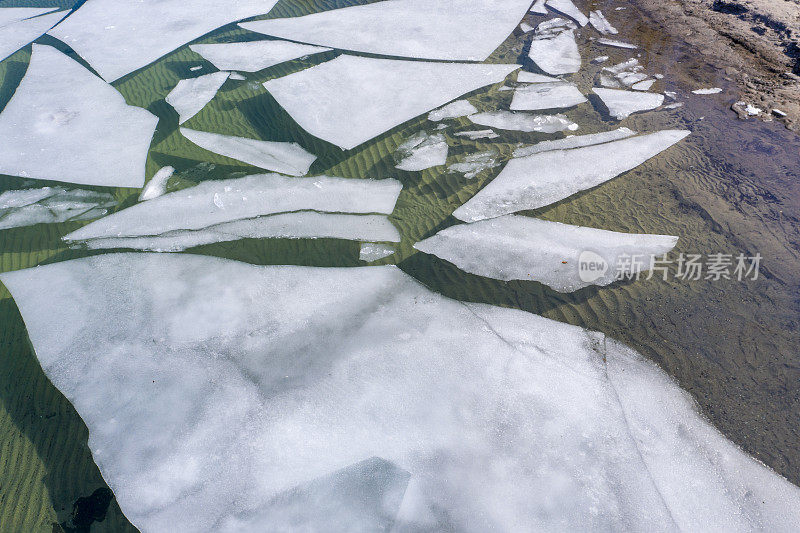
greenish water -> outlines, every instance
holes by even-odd
[[[797,200],[796,168],[800,158],[798,139],[774,125],[735,121],[722,97],[687,101],[685,108],[634,115],[622,125],[644,132],[671,127],[689,127],[694,135],[644,165],[608,183],[531,214],[550,220],[628,232],[666,233],[681,236],[676,253],[762,253],[766,274],[758,282],[643,280],[561,295],[536,282],[501,282],[466,274],[445,261],[415,251],[412,244],[455,222],[449,214],[500,172],[498,167],[469,180],[438,167],[420,172],[396,171],[393,153],[402,140],[428,125],[424,116],[406,123],[353,150],[343,151],[302,131],[260,84],[330,59],[336,51],[246,74],[247,81],[228,81],[211,103],[184,125],[190,128],[263,140],[296,141],[318,157],[310,172],[353,178],[397,178],[405,186],[391,219],[403,235],[397,253],[376,263],[393,263],[435,290],[453,298],[518,308],[606,333],[629,344],[658,363],[697,399],[705,414],[730,438],[797,484],[800,479],[800,458],[795,448],[800,407],[800,373],[797,362]],[[0,531],[50,531],[69,518],[76,500],[106,486],[86,446],[87,430],[73,408],[43,375],[30,346],[19,313],[4,286],[0,290]],[[207,180],[234,177],[263,171],[199,148],[179,135],[176,112],[162,100],[179,80],[217,70],[185,46],[114,84],[130,104],[146,108],[161,118],[146,162],[148,179],[163,165],[173,165],[172,190]],[[685,94],[700,84],[726,86],[716,65],[705,63],[676,39],[655,30],[630,7],[627,22],[613,18],[622,36],[645,47],[640,59],[649,73],[665,73],[664,88]],[[260,264],[360,266],[358,243],[328,239],[250,239],[200,247],[186,251]],[[59,239],[85,223],[63,223],[0,231],[0,272],[86,256],[90,251],[67,249]],[[507,158],[518,143],[529,144],[556,136],[506,132],[492,143],[454,138],[451,132],[475,127],[464,117],[448,133],[451,157],[493,148]],[[0,64],[0,109],[6,104],[23,75],[31,52],[27,47]],[[580,134],[612,129],[618,125],[586,103],[564,114],[581,125]],[[282,1],[271,16],[293,16],[364,2]],[[512,94],[495,86],[467,95],[480,110],[507,108]],[[513,35],[490,57],[489,62],[523,62],[523,36]],[[92,531],[134,530],[113,502],[104,521],[93,524]],[[264,38],[229,25],[196,42],[221,42]],[[602,53],[621,61],[631,52],[599,47],[582,37],[580,44],[586,60]],[[113,193],[121,209],[135,203],[139,189],[80,187]],[[0,191],[54,183],[0,175]],[[595,69],[586,68],[576,78],[583,92],[588,92]],[[17,2],[8,5],[59,5],[51,2]],[[38,42],[57,44],[45,37]]]

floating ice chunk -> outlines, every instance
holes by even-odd
[[[540,39],[547,39],[552,38],[568,30],[576,30],[578,27],[573,21],[558,17],[557,17],[538,23],[535,34],[535,38]]]
[[[684,104],[681,102],[675,102],[677,103],[673,103],[663,106],[663,108],[661,109],[667,110],[676,109],[682,107]]]
[[[212,100],[229,76],[229,72],[217,72],[190,79],[180,80],[172,91],[166,96],[165,101],[179,113],[179,124],[182,124],[198,113],[206,104]]]
[[[453,172],[462,173],[466,179],[473,179],[480,173],[485,170],[499,166],[498,155],[495,150],[489,150],[487,151],[470,154],[463,158],[460,162],[452,164],[448,166],[448,171]]]
[[[677,96],[677,93],[673,91],[664,91],[664,95],[668,98],[675,100]]]
[[[499,137],[499,135],[490,129],[486,129],[482,130],[474,130],[458,132],[454,134],[456,136],[465,137],[471,140],[474,140],[482,138],[488,138],[490,139]]]
[[[622,72],[615,77],[625,86],[629,87],[637,83],[647,80],[649,76],[642,72]]]
[[[535,29],[534,28],[534,27],[529,24],[525,22],[523,22],[519,25],[520,29],[523,33],[527,33]]]
[[[0,8],[0,18],[7,10],[15,13],[5,13],[4,18],[9,21],[4,25],[0,20],[0,61],[11,55],[21,48],[37,39],[60,21],[65,16],[67,12],[61,11],[31,18],[24,17],[16,19],[20,15],[33,12],[37,8]],[[52,10],[47,8],[40,11],[48,12]]]
[[[571,0],[546,0],[546,6],[562,14],[571,18],[581,26],[584,26],[590,21],[574,4]]]
[[[58,9],[57,7],[38,8],[32,7],[7,7],[3,8],[0,8],[0,29],[6,26],[22,20],[27,19],[48,13]]]
[[[310,210],[344,213],[372,213],[391,214],[402,186],[397,180],[348,179],[322,176],[303,178],[292,178],[273,174],[248,176],[235,179],[207,181],[193,187],[176,191],[122,210],[77,230],[63,238],[68,241],[115,237],[129,237],[157,235],[180,230],[196,230],[232,221],[291,211]]]
[[[650,269],[650,258],[663,255],[673,249],[679,238],[666,235],[648,235],[621,233],[551,222],[523,216],[507,215],[502,217],[449,227],[429,238],[415,244],[414,248],[448,261],[469,273],[500,280],[531,280],[540,282],[559,292],[572,292],[591,285],[605,286],[614,282],[621,271],[632,276],[637,273],[631,271],[631,258],[635,256],[643,263],[640,272]],[[591,271],[585,264],[591,259],[594,263]]]
[[[457,100],[438,109],[433,111],[428,114],[428,119],[432,121],[438,121],[466,116],[477,113],[477,109],[467,100]]]
[[[452,214],[458,219],[469,222],[490,218],[525,210],[540,208],[564,199],[578,192],[592,188],[636,167],[684,138],[690,132],[682,130],[665,130],[660,132],[567,150],[552,150],[510,160],[498,176]]]
[[[278,495],[257,510],[224,520],[217,530],[223,532],[264,531],[260,527],[252,528],[253,524],[269,525],[269,531],[282,532],[298,531],[313,532],[340,533],[391,531],[410,477],[408,472],[385,460],[375,457],[310,482],[301,485]]]
[[[190,49],[200,55],[220,70],[235,70],[247,72],[255,72],[288,61],[329,51],[331,48],[320,47],[279,40],[263,40],[258,41],[211,44],[202,44],[190,45]]]
[[[502,129],[529,132],[553,133],[563,131],[574,131],[578,129],[578,125],[568,119],[564,116],[559,114],[555,115],[537,115],[525,113],[520,113],[508,111],[494,111],[476,114],[469,117],[472,122],[476,124]]]
[[[535,39],[531,41],[528,56],[543,71],[553,75],[579,72],[581,65],[581,57],[574,36],[573,30],[568,30],[560,33],[556,37],[545,39]]]
[[[546,0],[536,0],[531,7],[529,12],[534,14],[541,15],[545,15],[549,14],[545,4],[546,4]]]
[[[637,46],[632,44],[616,40],[605,38],[599,38],[596,42],[603,45],[627,49],[634,49],[638,48]]]
[[[429,135],[424,131],[420,131],[398,146],[397,155],[399,161],[395,168],[406,171],[419,171],[436,166],[444,165],[446,161],[448,153],[448,146],[445,137],[441,134],[435,134]]]
[[[217,28],[236,21],[269,12],[278,0],[238,0],[232,3],[209,0],[88,0],[64,21],[48,33],[67,44],[83,58],[105,79],[110,82],[143,67],[175,49]]]
[[[652,76],[657,79],[663,79],[664,77],[664,75],[659,73],[655,74]]]
[[[649,79],[632,84],[631,87],[632,89],[640,91],[646,91],[650,89],[656,80],[654,79]]]
[[[199,131],[181,127],[181,134],[192,142],[205,149],[218,154],[247,163],[260,168],[294,176],[302,176],[307,174],[310,166],[316,160],[316,156],[308,152],[297,143],[264,141]]]
[[[663,103],[664,97],[662,94],[645,92],[638,92],[623,90],[604,88],[592,88],[593,92],[599,96],[603,103],[607,108],[611,116],[619,120],[626,118],[633,113],[650,110],[658,107]]]
[[[278,18],[242,23],[242,28],[276,37],[340,49],[392,56],[427,59],[483,61],[510,35],[528,10],[531,0],[486,0],[479,2],[472,0],[393,0],[324,11],[300,17]]]
[[[144,109],[127,105],[121,94],[76,62],[52,47],[34,44],[30,65],[15,93],[0,115],[0,173],[32,178],[93,185],[125,187],[141,187],[144,181],[146,156],[158,119]]]
[[[173,174],[175,170],[172,166],[165,166],[158,170],[154,176],[149,180],[143,189],[139,197],[139,201],[146,201],[161,196],[166,193],[166,188],[168,180]]]
[[[231,221],[196,230],[180,230],[167,232],[163,234],[131,237],[112,237],[89,239],[83,243],[90,249],[111,249],[122,248],[162,252],[175,252],[202,245],[246,239],[286,238],[290,239],[311,238],[331,238],[349,240],[399,242],[401,238],[399,232],[384,215],[368,215],[325,213],[313,211],[299,211]]]
[[[57,223],[71,221],[86,220],[103,216],[109,208],[117,204],[113,196],[107,193],[103,193],[78,189],[70,190],[59,187],[46,187],[38,189],[10,190],[0,194],[0,229],[5,229],[44,223]]]
[[[618,34],[618,30],[613,26],[609,22],[604,15],[601,10],[590,11],[589,22],[597,31],[604,35],[613,34]]]
[[[380,243],[365,243],[367,242],[361,244],[359,258],[362,261],[369,262],[373,262],[391,255],[395,253],[396,249],[394,246]]]
[[[517,77],[517,82],[522,83],[536,83],[559,82],[563,81],[560,78],[534,73],[523,71],[519,71]]]
[[[639,63],[638,58],[630,58],[630,59],[609,67],[603,67],[602,71],[608,72],[616,76],[617,75],[626,72],[640,72],[643,68]]]
[[[545,151],[576,148],[618,140],[635,135],[637,133],[625,127],[610,131],[584,135],[573,135],[560,139],[543,141],[533,145],[517,148],[513,153],[513,158],[524,157]]]
[[[375,455],[407,471],[411,479],[394,525],[399,531],[554,531],[568,527],[577,530],[742,530],[791,531],[800,520],[800,490],[731,444],[697,413],[695,404],[654,365],[605,336],[517,310],[454,301],[434,293],[395,267],[331,268],[260,266],[205,256],[137,253],[99,255],[0,275],[19,307],[41,368],[87,423],[91,453],[126,517],[141,531],[211,531],[233,519],[236,531],[271,531],[276,517],[262,514],[291,493],[330,495],[307,500],[341,509],[343,500],[365,502],[346,486],[312,481]],[[400,492],[404,476],[395,467],[367,476],[389,491],[365,491],[373,495]],[[347,523],[347,531],[377,531],[373,522]],[[396,499],[390,498],[384,514],[392,515]]]
[[[510,107],[511,111],[527,110],[531,111],[538,110],[572,107],[587,101],[575,84],[560,81],[547,83],[537,83],[516,88]]]
[[[519,65],[446,63],[377,59],[343,55],[333,60],[287,76],[267,81],[263,84],[301,127],[313,135],[346,149],[351,149],[409,120],[481,87],[502,81],[509,73],[517,69]],[[398,0],[392,4],[405,4]]]
[[[601,86],[609,88],[624,88],[624,85],[617,77],[608,75],[600,72],[599,77],[599,81]]]
[[[241,81],[245,81],[247,78],[243,75],[237,72],[231,72],[229,78],[230,80]]]
[[[590,62],[597,64],[603,63],[609,59],[609,56],[599,56],[595,58]]]
[[[704,88],[693,90],[692,93],[698,95],[706,95],[717,94],[722,92],[721,88],[716,87],[714,88]]]

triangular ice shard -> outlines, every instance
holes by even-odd
[[[216,72],[195,78],[180,80],[172,91],[166,96],[165,101],[173,107],[179,115],[179,124],[184,123],[198,113],[207,103],[211,101],[229,76],[229,72]]]
[[[0,24],[0,61],[32,42],[42,35],[59,22],[67,13],[62,11],[37,17],[11,21],[4,26]],[[28,12],[27,8],[18,8]],[[1,16],[4,9],[0,9]],[[10,10],[15,8],[5,8]]]
[[[343,55],[332,60],[287,76],[267,81],[264,85],[278,102],[301,127],[313,135],[346,149],[351,149],[376,136],[471,91],[501,81],[520,66],[511,64],[464,64],[377,59]]]
[[[231,70],[247,72],[255,72],[291,60],[328,51],[332,49],[278,40],[255,41],[228,43],[191,45],[190,49],[200,55],[221,70]]]
[[[546,151],[561,149],[567,149],[576,148],[618,140],[635,135],[636,133],[628,128],[622,127],[612,131],[583,135],[572,135],[561,139],[542,141],[533,145],[520,147],[514,150],[513,157],[523,157]]]
[[[30,64],[25,76],[0,116],[0,173],[32,178],[93,185],[125,187],[142,187],[145,176],[145,163],[150,144],[158,119],[144,109],[127,105],[122,95],[112,87],[64,54],[49,46],[34,45]]]
[[[589,21],[588,17],[573,4],[572,0],[546,0],[546,6],[562,14],[571,18],[581,26],[585,26]]]
[[[408,471],[415,488],[394,519],[398,531],[553,531],[567,528],[579,531],[704,531],[724,524],[724,530],[792,531],[800,520],[800,490],[742,452],[705,421],[662,372],[604,336],[513,309],[457,302],[432,292],[394,267],[328,268],[253,265],[191,254],[103,254],[0,275],[22,314],[39,363],[53,384],[70,400],[89,430],[88,447],[126,517],[141,531],[217,531],[231,519],[234,531],[275,531],[260,520],[277,501],[292,502],[291,493],[325,506],[359,502],[360,508],[390,518]],[[357,496],[359,484],[323,478],[369,457],[384,458],[374,469],[354,469],[381,489]]]
[[[591,285],[604,286],[624,277],[630,277],[650,269],[651,259],[669,252],[677,242],[678,238],[666,235],[628,234],[551,222],[518,215],[507,215],[502,217],[448,227],[431,237],[415,244],[415,248],[450,262],[466,272],[503,281],[518,280],[538,281],[559,292],[572,292]]]
[[[592,88],[593,92],[599,96],[611,116],[619,120],[626,118],[631,114],[656,108],[662,104],[664,100],[664,95],[659,93],[652,93],[639,91],[637,92],[624,90],[604,88]]]
[[[513,98],[509,108],[513,111],[526,110],[530,111],[537,110],[569,108],[587,101],[576,85],[566,82],[559,81],[555,82],[543,82],[520,86],[515,89]]]
[[[566,198],[580,191],[594,187],[632,169],[676,143],[690,133],[683,130],[666,130],[655,133],[627,138],[607,143],[566,150],[553,150],[511,160],[496,178],[452,214],[457,218],[468,222],[491,218],[524,210],[540,208]]]
[[[326,11],[301,17],[281,18],[242,23],[243,28],[267,35],[302,42],[346,50],[393,56],[426,59],[484,61],[512,32],[530,7],[530,0],[392,0]]]
[[[278,0],[237,0],[233,2],[221,2],[213,0],[88,0],[67,19],[48,33],[67,44],[83,58],[107,81],[113,81],[146,65],[177,48],[221,26],[243,19],[269,12]]]

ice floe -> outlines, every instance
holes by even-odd
[[[466,179],[473,179],[482,171],[499,166],[498,153],[494,150],[489,150],[471,154],[466,156],[457,163],[450,164],[447,168],[449,172],[462,173]]]
[[[190,45],[190,49],[200,55],[220,70],[235,70],[247,72],[256,72],[284,62],[329,51],[330,48],[308,45],[280,40],[261,40],[257,41],[211,44],[202,44]]]
[[[108,208],[115,206],[117,202],[111,194],[78,189],[69,190],[61,187],[45,187],[37,189],[8,190],[0,194],[0,229],[5,229],[44,223],[58,223],[62,222],[87,220],[101,217],[107,213]]]
[[[693,90],[692,93],[698,95],[706,95],[717,94],[722,92],[722,89],[717,87],[713,87],[715,88],[704,88]]]
[[[684,130],[665,130],[659,132],[566,150],[550,150],[528,156],[511,159],[497,177],[453,213],[456,218],[468,222],[491,218],[524,210],[540,208],[564,199],[580,191],[594,187],[632,169],[676,143],[690,133]]]
[[[551,82],[537,83],[516,87],[510,107],[511,111],[530,110],[528,111],[572,107],[587,101],[575,84],[571,83],[558,81],[559,82]]]
[[[595,10],[591,11],[588,19],[590,24],[599,32],[604,35],[613,34],[618,34],[618,30],[607,20],[601,10]]]
[[[198,113],[206,104],[212,100],[229,76],[229,72],[216,72],[195,78],[180,80],[172,91],[166,96],[165,101],[174,108],[179,115],[179,124],[184,123]]]
[[[457,302],[432,292],[395,267],[327,268],[252,265],[202,255],[103,254],[0,275],[17,302],[41,368],[75,408],[89,430],[88,447],[126,517],[141,531],[264,531],[312,512],[344,519],[346,531],[376,531],[375,516],[390,516],[399,531],[491,531],[574,530],[744,530],[791,531],[800,520],[800,490],[730,443],[699,414],[695,403],[656,366],[607,336],[513,309]],[[408,483],[396,515],[397,497]]]
[[[113,81],[142,67],[183,45],[217,28],[236,21],[269,12],[278,0],[240,0],[230,3],[223,3],[212,0],[88,0],[63,22],[51,30],[49,34],[65,42],[84,59],[107,81]]]
[[[549,13],[546,7],[546,0],[535,0],[529,11],[531,13],[539,15],[545,15],[549,14]]]
[[[629,43],[617,40],[614,40],[606,38],[599,38],[596,42],[603,45],[619,48],[630,49],[634,49],[638,48],[637,46]]]
[[[589,21],[585,14],[578,9],[571,0],[546,0],[546,6],[572,19],[581,26],[585,26]]]
[[[396,249],[394,246],[380,243],[370,243],[366,242],[361,244],[360,248],[359,259],[366,262],[373,262],[391,255],[395,253]]]
[[[174,167],[166,166],[159,169],[156,173],[147,183],[140,194],[139,199],[141,201],[151,200],[166,193],[167,182],[171,178],[175,171]]]
[[[551,38],[533,39],[530,44],[528,56],[540,69],[549,74],[565,74],[578,72],[581,67],[581,57],[574,36],[573,30],[566,30]]]
[[[559,78],[540,74],[523,71],[519,71],[517,77],[517,82],[522,83],[540,83],[555,82],[559,82],[564,81]]]
[[[598,64],[603,63],[609,59],[609,56],[598,56],[591,60],[592,63]]]
[[[564,131],[574,131],[578,129],[578,125],[568,119],[563,115],[537,115],[526,113],[501,110],[475,114],[469,117],[472,122],[476,124],[508,130],[515,130],[529,132],[553,133]]]
[[[454,133],[454,136],[465,137],[471,140],[474,140],[482,138],[488,138],[490,139],[499,137],[500,136],[491,129],[486,129],[482,130],[473,130],[458,132]]]
[[[538,24],[535,33],[535,38],[540,39],[547,39],[555,37],[561,33],[570,30],[574,30],[579,27],[572,21],[560,17],[556,17],[544,21]]]
[[[410,58],[445,60],[466,60],[483,61],[510,35],[528,10],[531,0],[445,0],[393,0],[324,11],[300,17],[276,18],[239,24],[246,29],[276,37],[339,49]]]
[[[50,12],[51,8],[38,9],[34,8],[0,8],[0,61],[26,46],[44,34],[61,20],[67,13],[63,11],[36,16],[36,12]],[[31,14],[30,18],[25,14]]]
[[[443,120],[461,117],[477,113],[478,110],[467,100],[457,100],[440,108],[430,112],[428,115],[429,120],[438,122]]]
[[[654,79],[648,79],[632,84],[631,87],[632,89],[640,91],[646,91],[650,89],[656,80]]]
[[[561,149],[569,149],[576,148],[618,140],[635,135],[635,132],[626,127],[622,127],[611,131],[584,135],[571,135],[561,139],[542,141],[536,144],[515,149],[513,153],[513,157],[523,157],[546,151]]]
[[[614,282],[618,276],[632,276],[650,269],[651,261],[673,249],[679,238],[673,236],[620,233],[547,221],[516,215],[507,215],[502,217],[448,227],[435,235],[415,244],[414,248],[448,261],[466,272],[503,281],[518,280],[531,280],[540,282],[559,292],[572,292],[591,285],[604,286]],[[587,264],[593,260],[591,271]]]
[[[267,81],[264,85],[278,102],[302,128],[311,134],[345,149],[350,149],[407,121],[479,88],[502,81],[511,72],[517,69],[519,65],[446,63],[379,59],[342,55],[330,61],[287,76]]]
[[[82,241],[101,238],[153,236],[183,230],[198,230],[233,221],[301,210],[338,213],[362,213],[391,214],[403,185],[395,180],[348,179],[324,176],[293,178],[272,173],[225,180],[205,181],[193,187],[166,194],[115,213],[77,230],[64,238],[68,241]]]
[[[633,113],[654,109],[658,107],[663,103],[664,95],[657,93],[652,93],[640,91],[633,91],[605,88],[592,88],[593,92],[599,96],[611,116],[619,120],[626,118]]]
[[[297,143],[264,141],[247,138],[224,135],[194,130],[186,128],[180,128],[181,134],[195,144],[209,151],[261,168],[294,176],[302,176],[308,173],[309,168],[316,159],[315,155],[308,152]]]
[[[32,178],[92,185],[127,187],[141,187],[145,177],[145,163],[150,144],[158,119],[145,109],[127,105],[122,95],[109,85],[76,62],[52,47],[34,44],[31,60],[26,74],[0,116],[0,173]]]
[[[398,161],[394,168],[406,171],[419,171],[436,166],[444,165],[446,161],[448,153],[448,146],[444,135],[440,134],[429,134],[424,131],[420,131],[399,145],[395,156]]]
[[[529,24],[525,22],[522,22],[519,27],[520,29],[523,33],[527,33],[535,29],[534,28],[534,27]]]

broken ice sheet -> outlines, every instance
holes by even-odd
[[[581,67],[581,58],[575,38],[573,30],[561,31],[556,37],[540,39],[536,37],[531,41],[528,56],[540,69],[549,74],[565,74],[578,72]]]
[[[546,7],[546,0],[535,0],[533,4],[530,9],[530,13],[541,15],[545,15],[549,14]]]
[[[475,130],[463,131],[454,133],[455,136],[464,137],[469,139],[474,140],[482,138],[488,138],[490,139],[499,137],[499,135],[490,129],[486,129],[482,130]]]
[[[266,174],[223,180],[205,181],[193,187],[166,194],[120,211],[81,228],[63,238],[68,241],[78,241],[101,238],[151,236],[179,230],[197,230],[232,221],[279,213],[306,210],[325,212],[391,214],[403,186],[396,180],[349,179],[323,176],[304,178],[292,178],[275,174]]]
[[[0,8],[0,62],[6,58],[38,38],[59,22],[67,13],[63,11],[39,16],[34,16],[38,13],[51,11],[51,8],[40,9],[32,8]]]
[[[618,34],[618,30],[610,24],[604,15],[601,10],[590,11],[589,22],[596,30],[602,34]]]
[[[200,55],[220,70],[234,70],[248,72],[256,72],[284,62],[329,51],[331,48],[320,47],[280,40],[262,40],[256,41],[211,44],[200,44],[190,45],[190,49]]]
[[[224,135],[194,130],[186,128],[180,128],[181,134],[195,144],[209,151],[261,168],[293,176],[302,176],[307,174],[312,163],[316,160],[316,156],[308,152],[297,143],[264,141],[247,138]]]
[[[469,222],[490,218],[519,211],[540,208],[564,199],[578,192],[592,188],[637,166],[683,139],[690,132],[682,130],[665,130],[659,132],[566,150],[552,150],[510,160],[500,174],[467,202],[454,211],[453,215],[458,219]]]
[[[172,91],[166,96],[165,101],[174,108],[179,115],[179,124],[182,124],[198,113],[206,104],[212,100],[229,76],[229,72],[217,72],[193,78],[180,80]]]
[[[175,171],[174,167],[166,166],[159,169],[156,173],[147,183],[140,194],[139,199],[141,201],[151,200],[152,199],[161,196],[166,193],[166,189],[169,178],[173,175]]]
[[[517,77],[517,82],[522,83],[534,83],[555,82],[559,82],[564,81],[559,78],[540,74],[523,71],[519,71]]]
[[[520,112],[505,111],[504,110],[480,113],[469,116],[470,120],[476,124],[502,129],[529,132],[553,133],[564,131],[574,131],[578,129],[578,125],[568,119],[563,115],[537,115]]]
[[[614,40],[606,38],[599,38],[596,42],[603,45],[610,46],[618,48],[630,49],[634,49],[638,48],[637,46],[629,43],[620,41],[618,40]]]
[[[542,283],[559,292],[572,292],[591,285],[604,286],[613,283],[620,271],[631,274],[631,258],[636,255],[642,263],[641,272],[649,269],[651,257],[661,256],[673,249],[679,238],[673,236],[620,233],[547,221],[516,215],[507,215],[502,217],[449,227],[429,238],[415,244],[414,248],[453,263],[460,269],[472,274],[505,281],[516,280],[530,280]],[[598,269],[584,272],[580,270],[580,262],[590,258],[598,263]]]
[[[575,84],[560,81],[558,82],[537,83],[516,87],[510,107],[511,111],[527,110],[531,111],[536,110],[568,108],[587,101]]]
[[[440,134],[429,134],[424,131],[420,131],[409,138],[398,146],[395,156],[398,161],[394,168],[406,171],[419,171],[436,166],[444,165],[446,161],[448,153],[448,146],[444,135]]]
[[[0,28],[2,28],[13,23],[48,13],[58,9],[57,7],[47,7],[43,8],[33,7],[4,7],[0,9]]]
[[[105,79],[110,82],[143,67],[179,47],[217,28],[238,20],[268,13],[278,0],[238,0],[234,2],[220,2],[213,0],[87,0],[63,22],[51,30],[49,34],[66,43],[84,59]]]
[[[141,531],[210,531],[232,519],[236,531],[269,531],[278,516],[268,511],[290,494],[328,494],[310,502],[344,508],[366,502],[357,490],[324,490],[337,484],[316,482],[373,456],[395,465],[377,477],[385,488],[403,485],[397,470],[408,472],[409,484],[393,526],[401,531],[507,531],[563,529],[564,519],[576,530],[748,530],[755,524],[767,531],[791,531],[800,520],[800,490],[741,451],[699,415],[693,402],[658,367],[608,337],[521,311],[451,300],[431,291],[395,267],[331,268],[260,266],[193,254],[103,254],[0,275],[20,309],[39,363],[53,384],[70,400],[89,430],[88,447],[126,517]],[[354,518],[347,531],[373,531],[372,522]],[[372,500],[367,517],[397,509]]]
[[[124,187],[141,187],[145,177],[145,163],[150,143],[159,119],[144,109],[127,105],[123,96],[112,87],[75,61],[52,47],[34,44],[28,70],[11,99],[0,114],[0,173],[31,178],[92,185]]]
[[[494,150],[488,150],[486,151],[469,154],[459,161],[448,166],[448,172],[462,173],[466,179],[473,179],[480,173],[485,170],[499,166],[498,157],[498,153]]]
[[[584,135],[571,135],[561,139],[542,141],[533,145],[520,147],[514,150],[513,157],[523,157],[546,151],[561,149],[569,149],[603,143],[621,139],[635,135],[635,132],[625,127],[623,127],[610,131]]]
[[[311,134],[345,149],[351,149],[403,123],[476,89],[502,81],[511,72],[517,69],[520,65],[446,63],[379,59],[342,55],[328,62],[279,78],[267,81],[263,84],[277,101],[301,127]]]
[[[396,252],[396,248],[392,245],[380,243],[373,243],[363,242],[360,247],[359,260],[367,262],[373,262],[391,255]]]
[[[334,48],[382,55],[424,59],[484,61],[513,31],[530,7],[530,0],[483,0],[479,3],[472,0],[395,0],[328,10],[300,17],[278,18],[241,23],[243,28],[270,36]]]
[[[717,94],[722,92],[722,89],[717,87],[713,87],[715,88],[704,88],[698,89],[691,91],[693,94],[700,95],[706,95]]]
[[[546,6],[574,20],[581,26],[584,26],[590,21],[574,4],[571,0],[546,0]]]
[[[614,118],[621,120],[626,118],[633,113],[654,109],[658,107],[663,103],[664,95],[657,93],[653,93],[641,91],[633,91],[605,88],[592,88],[593,92],[599,96],[601,100],[608,110],[609,114]]]
[[[633,90],[642,91],[648,91],[656,81],[655,79],[648,79],[632,84],[631,87]]]
[[[430,112],[428,115],[428,119],[436,122],[448,119],[456,118],[477,113],[477,109],[467,100],[457,100],[440,108]]]
[[[105,215],[108,208],[115,206],[117,202],[111,194],[78,189],[67,189],[60,187],[45,187],[38,189],[9,190],[0,193],[0,229],[6,229],[44,223],[59,223],[69,221],[87,220]]]

